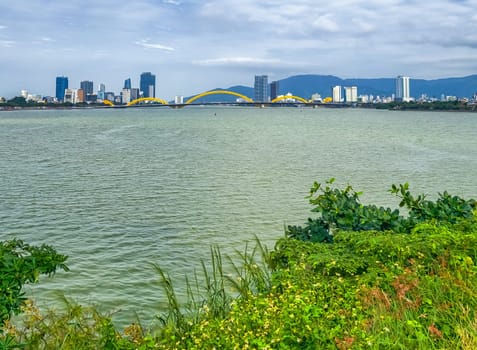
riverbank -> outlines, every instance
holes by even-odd
[[[468,104],[456,101],[444,102],[438,101],[436,102],[411,102],[401,103],[397,102],[385,103],[287,103],[222,103],[203,103],[187,105],[188,104],[170,104],[152,103],[136,104],[131,106],[125,105],[85,104],[72,105],[54,104],[40,104],[36,103],[12,104],[5,103],[0,105],[0,111],[35,110],[57,110],[90,109],[95,109],[112,108],[116,109],[133,108],[155,108],[159,107],[180,108],[196,106],[208,106],[225,107],[229,106],[238,107],[253,107],[266,108],[271,107],[275,108],[279,107],[322,108],[357,108],[401,111],[440,111],[463,112],[477,112],[477,103]]]
[[[434,348],[474,350],[477,346],[477,231],[476,202],[444,194],[432,205],[436,210],[427,214],[441,216],[443,220],[427,219],[415,224],[407,233],[376,230],[352,231],[335,230],[332,243],[305,241],[289,237],[281,238],[270,253],[258,239],[256,246],[231,259],[225,259],[218,248],[211,248],[211,264],[206,263],[186,281],[187,298],[183,300],[176,293],[178,282],[157,265],[152,265],[168,301],[167,311],[157,314],[157,323],[146,326],[135,320],[123,330],[115,329],[110,315],[101,313],[93,307],[85,307],[64,298],[62,311],[40,309],[30,302],[25,303],[20,323],[7,321],[0,331],[0,345],[7,349],[15,349],[17,344],[26,344],[27,349],[51,348],[78,349],[232,349],[258,348],[263,349],[301,349],[330,348],[335,349],[392,348],[430,349]],[[346,201],[354,202],[353,189],[337,192],[350,195]],[[332,208],[323,202],[322,217]],[[423,211],[411,209],[410,219]]]

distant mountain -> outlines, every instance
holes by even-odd
[[[292,94],[308,98],[314,93],[320,93],[323,97],[331,95],[331,88],[336,85],[347,86],[358,86],[358,95],[364,94],[378,96],[390,96],[395,93],[395,78],[388,78],[366,79],[359,78],[353,79],[342,79],[335,76],[315,75],[297,75],[279,81],[279,88],[280,94],[285,94],[291,91]],[[463,97],[472,97],[477,91],[477,75],[466,76],[468,77],[438,79],[434,80],[410,79],[410,88],[411,96],[418,98],[423,94],[427,94],[430,97],[440,98],[442,94]]]
[[[332,87],[337,85],[346,86],[358,86],[358,95],[390,96],[395,93],[395,78],[380,78],[368,79],[364,78],[344,79],[330,75],[298,75],[279,80],[279,94],[285,94],[289,93],[309,99],[313,93],[319,93],[323,97],[330,96]],[[463,97],[472,97],[477,91],[477,75],[471,75],[471,76],[430,80],[416,79],[410,79],[410,88],[411,96],[417,98],[424,94],[430,97],[440,98],[441,95]],[[201,98],[200,101],[207,102],[234,102],[237,97],[226,95],[212,95]],[[233,91],[252,98],[254,97],[254,88],[245,86],[233,86],[224,90]]]
[[[410,79],[410,88],[412,96],[418,97],[425,93],[429,96],[440,98],[441,94],[462,97],[473,97],[477,92],[477,75],[458,78],[451,78],[432,80],[428,80]]]

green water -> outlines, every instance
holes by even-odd
[[[386,192],[393,183],[410,182],[413,192],[435,193],[446,189],[457,195],[477,198],[477,115],[469,113],[396,112],[353,109],[249,108],[197,108],[175,109],[159,108],[108,110],[34,111],[0,112],[0,240],[18,237],[32,244],[51,243],[59,252],[69,255],[70,273],[61,272],[51,279],[43,278],[41,284],[27,292],[44,305],[55,305],[58,291],[82,303],[100,305],[103,310],[115,310],[114,319],[120,326],[133,321],[135,310],[147,321],[162,308],[164,298],[151,263],[159,264],[181,283],[185,275],[200,267],[200,259],[208,259],[210,245],[218,245],[225,254],[241,249],[256,235],[270,246],[283,235],[283,224],[302,224],[309,215],[310,207],[304,198],[313,182],[336,177],[339,184],[350,183],[357,189],[365,192],[364,201],[395,207],[399,201]]]

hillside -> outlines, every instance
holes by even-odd
[[[347,86],[358,86],[358,94],[369,94],[383,96],[390,96],[395,93],[395,78],[386,78],[366,79],[362,78],[348,79],[342,79],[335,76],[321,75],[297,75],[279,81],[280,87],[280,94],[285,94],[289,92],[304,97],[309,97],[314,93],[319,93],[323,96],[329,96],[331,88],[336,85]],[[427,94],[430,97],[440,98],[442,94],[463,97],[472,97],[477,91],[477,74],[465,77],[457,78],[449,78],[432,80],[414,79],[411,78],[410,85],[411,96],[418,98],[423,94]]]
[[[347,86],[358,86],[358,95],[390,96],[395,93],[395,78],[364,78],[342,79],[338,77],[330,75],[313,75],[297,75],[279,80],[279,93],[284,94],[291,93],[308,99],[313,93],[318,93],[325,97],[331,95],[331,88],[336,85]],[[430,97],[440,98],[442,95],[449,96],[466,97],[470,98],[477,93],[477,75],[470,75],[472,76],[437,79],[433,80],[415,79],[411,78],[410,83],[411,96],[417,98],[424,94]],[[219,95],[203,97],[200,101],[207,102],[233,102],[237,99],[233,96]],[[253,87],[241,86],[233,86],[226,89],[228,90],[240,93],[252,98],[254,95]]]

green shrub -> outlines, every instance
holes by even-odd
[[[87,350],[107,349],[112,350],[118,349],[128,350],[139,349],[143,350],[156,348],[154,340],[138,324],[133,324],[126,328],[123,335],[116,330],[109,315],[105,315],[99,312],[93,307],[85,307],[68,300],[63,297],[60,311],[51,309],[42,312],[30,301],[26,302],[22,310],[21,321],[16,324],[7,321],[4,328],[6,334],[5,341],[10,340],[11,345],[2,347],[8,349],[16,349],[20,347],[28,350],[53,349],[74,350],[78,349]],[[2,344],[0,340],[0,350]]]
[[[452,196],[446,192],[438,194],[438,199],[434,202],[426,199],[426,195],[419,195],[415,197],[411,194],[407,183],[398,186],[392,185],[390,192],[401,199],[399,206],[407,208],[408,212],[406,216],[402,216],[398,209],[393,209],[362,204],[359,199],[361,193],[356,191],[349,185],[343,190],[331,187],[335,180],[331,178],[324,186],[316,181],[310,191],[309,200],[314,207],[311,212],[319,213],[319,217],[314,219],[309,218],[305,226],[288,226],[286,232],[288,237],[310,242],[333,242],[333,230],[356,231],[384,231],[389,230],[400,233],[411,231],[418,223],[431,220],[436,220],[443,222],[455,223],[460,220],[472,217],[473,210],[477,207],[477,202],[473,199],[465,200],[457,196]]]
[[[183,303],[177,297],[170,277],[155,264],[162,286],[169,301],[169,309],[159,317],[161,328],[154,332],[134,323],[122,333],[114,329],[110,318],[91,309],[68,303],[64,313],[49,312],[42,315],[27,303],[21,326],[15,326],[8,320],[4,325],[0,348],[9,349],[21,344],[28,349],[202,349],[420,349],[477,349],[477,218],[472,212],[475,208],[475,201],[451,196],[445,192],[434,202],[427,201],[424,196],[412,197],[407,184],[393,187],[391,191],[402,199],[401,206],[409,210],[407,217],[399,215],[400,211],[361,205],[358,194],[350,187],[340,190],[315,184],[309,199],[321,217],[309,221],[307,227],[288,229],[288,236],[279,240],[271,253],[257,241],[256,247],[228,260],[230,265],[225,264],[217,247],[211,250],[211,267],[202,262],[202,271],[191,281],[186,279],[187,300]]]
[[[33,283],[37,282],[40,274],[53,275],[59,267],[67,272],[68,269],[65,263],[67,256],[59,254],[51,247],[47,245],[42,245],[38,247],[29,245],[20,240],[15,239],[10,241],[0,242],[0,325],[14,313],[19,313],[26,300],[22,291],[22,286],[27,283]]]

